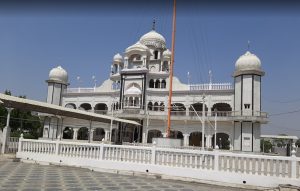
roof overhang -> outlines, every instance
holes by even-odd
[[[34,111],[44,113],[60,116],[76,118],[85,120],[101,122],[105,123],[109,123],[112,121],[115,123],[119,122],[121,123],[125,123],[139,126],[141,125],[137,122],[133,121],[114,117],[100,114],[93,113],[85,111],[72,109],[43,102],[36,101],[7,95],[3,94],[0,93],[0,100],[3,104],[6,107],[13,108],[30,111]]]
[[[298,137],[296,136],[291,136],[277,135],[262,135],[259,137],[267,139],[279,139],[294,140],[298,140]]]

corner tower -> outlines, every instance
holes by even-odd
[[[49,73],[49,79],[45,81],[48,83],[48,90],[47,99],[47,103],[53,104],[61,106],[62,104],[62,94],[69,84],[68,83],[68,75],[66,71],[60,66],[57,67],[52,69]]]
[[[69,84],[68,83],[68,75],[66,71],[60,66],[57,67],[52,69],[49,73],[49,79],[45,81],[48,83],[47,103],[62,106],[62,95],[65,90]],[[44,121],[44,123],[43,138],[48,139],[57,139],[62,136],[61,135],[62,131],[61,123],[61,119],[57,117],[51,116],[47,116],[46,114]]]
[[[261,113],[261,77],[265,74],[261,67],[261,62],[259,58],[254,54],[248,51],[245,54],[239,57],[235,64],[235,71],[233,75],[234,79],[234,115],[240,117],[240,120],[234,122],[234,150],[248,151],[255,152],[260,152],[260,127],[261,125],[259,121],[254,121],[255,117],[260,117]]]

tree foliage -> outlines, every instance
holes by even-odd
[[[38,116],[37,115],[33,115],[31,111],[25,111],[18,109],[13,109],[11,113],[10,124],[9,123],[11,130],[11,136],[14,137],[19,137],[22,132],[24,134],[24,138],[38,138],[39,134],[41,130],[41,124]],[[0,128],[3,129],[6,125],[7,112],[6,108],[2,105],[0,105]],[[7,95],[12,95],[10,90],[6,90],[4,93]],[[23,95],[18,97],[22,98],[26,99],[26,96]]]
[[[261,150],[262,152],[266,153],[270,153],[272,150],[273,145],[272,144],[269,140],[263,140],[262,138],[261,142],[261,146],[260,144]]]

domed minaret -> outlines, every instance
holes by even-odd
[[[241,116],[241,120],[234,122],[234,150],[250,151],[259,152],[260,150],[260,122],[254,121],[248,119],[253,119],[253,117],[259,117],[261,113],[261,77],[265,74],[261,67],[261,62],[259,58],[254,54],[249,51],[248,50],[245,54],[239,57],[235,64],[235,71],[233,75],[234,79],[234,109],[235,113],[233,115],[237,116]]]
[[[49,79],[45,81],[48,83],[48,88],[47,103],[53,104],[57,105],[62,106],[62,95],[63,93],[66,89],[69,84],[68,81],[68,75],[66,71],[60,66],[57,67],[52,69],[49,73]],[[44,123],[43,138],[48,139],[53,139],[51,140],[57,139],[62,136],[61,135],[62,129],[60,119],[56,117],[50,116],[45,116]]]
[[[68,83],[68,75],[66,71],[60,66],[57,67],[52,69],[49,74],[49,78],[46,82],[48,83],[48,90],[47,103],[49,103],[61,106],[62,104],[62,94],[69,84]]]
[[[123,58],[118,52],[115,56],[114,54],[113,61],[111,69],[111,73],[113,74],[116,74],[120,72],[123,66],[122,67],[123,63]]]

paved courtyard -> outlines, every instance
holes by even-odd
[[[0,161],[0,191],[39,191],[43,190],[48,191],[70,190],[79,191],[84,191],[89,190],[93,191],[98,190],[117,190],[124,191],[128,190],[163,191],[191,191],[195,190],[202,191],[217,191],[240,190],[247,190],[243,189],[224,187],[195,183],[191,183],[179,181],[156,179],[143,177],[122,175],[109,173],[97,172],[86,169],[72,167],[52,166],[47,166],[34,164],[30,164],[18,162]]]

